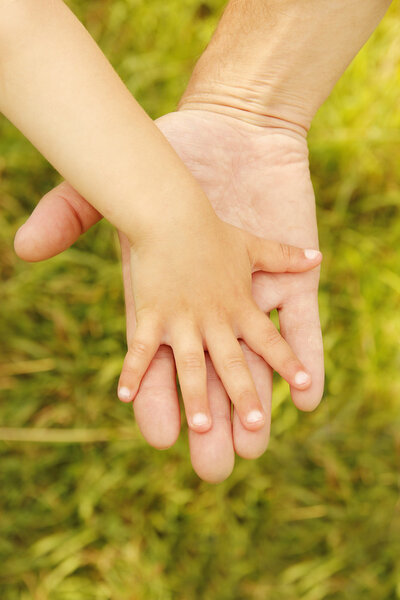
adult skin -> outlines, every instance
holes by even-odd
[[[180,104],[180,111],[158,119],[158,126],[203,187],[219,216],[256,234],[305,247],[317,247],[317,235],[314,196],[309,173],[306,134],[314,115],[352,59],[374,30],[390,4],[390,0],[268,0],[237,0],[230,3],[209,46],[199,61]],[[323,355],[317,300],[319,271],[297,275],[255,275],[253,290],[257,303],[266,312],[278,307],[282,333],[312,375],[312,386],[306,391],[291,390],[293,401],[301,410],[311,410],[319,404],[323,389]],[[231,425],[230,402],[212,368],[208,363],[208,388],[214,427],[205,434],[189,433],[192,464],[201,478],[215,482],[225,479],[233,469],[234,451],[247,458],[254,458],[263,453],[268,443],[269,422],[258,432],[245,431],[235,413]],[[27,223],[19,230],[15,242],[17,253],[26,260],[42,260],[64,250],[100,218],[99,214],[65,182],[43,198]],[[161,347],[148,371],[134,404],[135,415],[144,437],[155,447],[164,448],[173,444],[179,434],[180,420],[173,359],[169,347]],[[246,351],[247,360],[266,412],[270,416],[272,373],[256,354]],[[128,339],[134,328],[134,313],[127,261],[124,259]],[[122,238],[123,256],[127,247]]]

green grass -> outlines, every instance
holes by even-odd
[[[398,1],[316,118],[309,140],[324,261],[320,298],[327,367],[326,395],[322,406],[313,414],[300,414],[289,401],[285,385],[278,384],[274,402],[272,438],[267,454],[252,463],[237,458],[234,474],[219,487],[200,482],[190,467],[185,431],[173,449],[157,453],[142,440],[128,407],[115,400],[115,387],[124,351],[124,310],[116,240],[111,227],[101,223],[70,251],[43,264],[25,265],[14,256],[12,237],[40,196],[59,180],[50,167],[6,121],[0,121],[0,396],[0,600],[176,600],[393,600],[400,597],[400,529],[399,504],[400,428],[399,406],[400,386],[400,105],[400,7]],[[150,0],[74,0],[70,5],[89,28],[139,100],[154,118],[174,108],[194,63],[209,38],[223,6],[222,0]],[[32,441],[35,427],[47,430],[47,442]],[[22,437],[20,441],[3,441],[13,435]],[[50,432],[63,429],[64,437]]]

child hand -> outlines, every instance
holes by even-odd
[[[303,390],[311,385],[311,377],[266,315],[256,306],[251,293],[252,273],[258,270],[270,272],[304,272],[318,266],[323,258],[319,251],[302,249],[259,238],[208,215],[205,219],[197,214],[199,218],[178,228],[168,225],[141,237],[131,250],[131,265],[137,324],[134,336],[130,343],[121,374],[118,392],[120,400],[127,402],[132,401],[139,390],[140,382],[160,344],[170,345],[173,351],[189,427],[199,432],[208,431],[212,425],[207,396],[206,371],[204,351],[208,351],[215,368],[244,426],[250,430],[257,430],[264,425],[264,413],[238,340],[241,339],[287,380],[291,386]]]

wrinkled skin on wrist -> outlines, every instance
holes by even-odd
[[[374,31],[390,5],[390,0],[276,0],[230,0],[208,46],[197,63],[180,104],[182,109],[208,110],[238,118],[244,122],[267,128],[282,128],[305,137],[315,114],[347,67]]]

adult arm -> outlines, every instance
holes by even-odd
[[[374,31],[390,5],[390,0],[231,0],[208,47],[197,63],[181,101],[181,109],[208,109],[265,127],[285,127],[301,134],[307,132],[314,116],[352,60]]]

